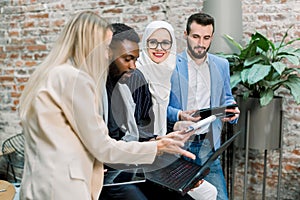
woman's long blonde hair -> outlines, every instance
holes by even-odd
[[[54,67],[66,63],[68,59],[71,59],[75,67],[89,74],[94,80],[97,85],[98,97],[100,103],[101,99],[100,97],[105,87],[106,77],[107,77],[108,63],[106,55],[107,53],[107,45],[105,41],[106,35],[108,31],[111,27],[109,23],[98,15],[91,11],[85,11],[79,13],[67,23],[48,55],[31,76],[20,98],[20,107],[19,109],[21,118],[30,113],[31,103],[41,85],[45,80],[50,70]]]

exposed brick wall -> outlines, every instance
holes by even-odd
[[[135,28],[141,35],[145,26],[153,20],[167,20],[174,26],[177,38],[182,41],[182,34],[185,27],[187,17],[192,13],[202,11],[203,0],[108,0],[104,1],[88,0],[45,0],[41,1],[35,0],[1,0],[0,5],[0,142],[22,130],[17,113],[19,98],[26,82],[38,63],[47,55],[57,35],[72,14],[76,11],[89,9],[96,11],[102,16],[112,22],[123,22]],[[245,40],[253,31],[257,30],[275,40],[281,37],[284,32],[290,25],[294,25],[290,32],[289,38],[300,37],[300,0],[242,0],[243,16],[243,27]],[[279,92],[285,96],[283,106],[284,111],[283,122],[283,131],[284,135],[283,146],[283,162],[281,199],[300,199],[299,183],[300,171],[300,139],[299,135],[300,109],[284,90]],[[263,152],[254,151],[255,156],[251,156],[249,170],[249,199],[261,199],[261,180],[263,172]],[[267,197],[271,199],[276,197],[278,158],[278,151],[269,151],[267,181]],[[238,154],[235,199],[242,199],[243,175],[243,154]],[[184,42],[178,44],[179,50],[185,47]]]

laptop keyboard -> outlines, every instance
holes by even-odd
[[[152,180],[156,180],[157,182],[164,183],[174,188],[174,189],[178,188],[183,185],[200,170],[201,166],[195,165],[190,165],[190,162],[189,164],[187,160],[185,163],[185,160],[179,160],[182,162],[178,162],[178,159],[177,161],[173,163],[166,168],[163,168],[163,170],[159,170],[153,171],[150,174]]]

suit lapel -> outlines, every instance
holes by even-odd
[[[214,107],[219,105],[219,99],[218,97],[220,93],[221,95],[221,91],[219,91],[223,86],[219,84],[223,83],[221,82],[222,78],[219,70],[218,69],[217,65],[212,57],[208,53],[209,65],[210,69],[211,85],[211,100],[210,98],[211,103],[211,107]]]
[[[179,86],[181,94],[180,97],[181,97],[182,109],[185,110],[187,109],[187,105],[188,89],[188,63],[187,58],[186,51],[185,51],[180,54],[179,53],[177,65],[178,69],[178,78]]]

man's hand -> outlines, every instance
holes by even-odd
[[[234,115],[230,117],[226,117],[221,120],[225,122],[236,120],[234,119],[237,119],[239,117],[240,111],[238,107],[234,107],[236,108],[229,109],[225,109],[226,114],[227,112],[230,113],[234,113]],[[235,101],[234,103],[236,103]]]
[[[196,112],[196,110],[189,110],[187,111],[180,111],[179,114],[179,120],[184,121],[190,121],[194,122],[199,121],[201,117],[192,117],[192,114]]]
[[[190,190],[193,191],[193,189],[199,187],[204,181],[204,179],[201,179],[201,180],[197,182],[193,188]]]

